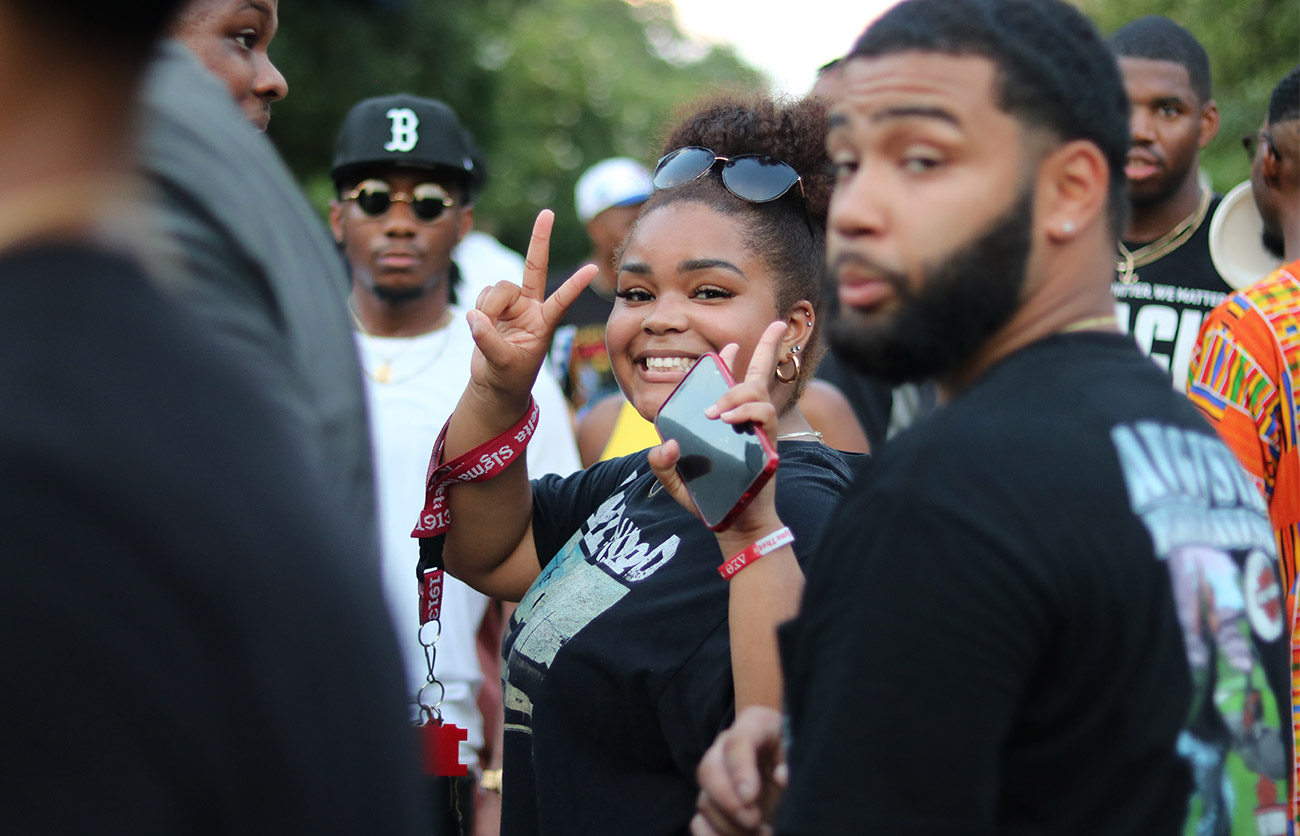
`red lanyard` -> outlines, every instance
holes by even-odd
[[[444,690],[434,672],[440,624],[443,584],[443,565],[440,539],[451,525],[445,494],[449,484],[485,481],[497,475],[523,454],[537,424],[540,409],[530,396],[529,408],[524,418],[506,432],[446,465],[438,465],[443,454],[447,425],[443,427],[434,446],[426,478],[426,503],[411,537],[420,538],[420,558],[418,564],[420,627],[418,638],[425,651],[428,671],[426,683],[417,696],[420,712],[419,734],[425,774],[444,776],[465,776],[468,766],[459,763],[459,744],[467,738],[467,730],[443,722],[439,708]],[[438,694],[426,702],[426,691]],[[426,632],[428,624],[436,625]]]
[[[522,455],[537,426],[539,408],[530,395],[529,407],[524,417],[506,432],[447,464],[438,465],[442,458],[447,426],[443,427],[433,449],[426,479],[426,502],[411,537],[420,538],[420,559],[417,571],[420,594],[421,625],[440,618],[442,591],[442,567],[441,548],[434,548],[431,539],[444,534],[450,528],[450,515],[446,503],[446,488],[452,484],[485,481],[497,475]]]

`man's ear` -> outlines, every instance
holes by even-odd
[[[456,241],[457,245],[473,228],[474,224],[474,206],[467,206],[460,210],[456,236]]]
[[[1216,136],[1220,127],[1220,114],[1216,102],[1212,99],[1202,105],[1200,116],[1200,134],[1198,144],[1199,148],[1205,148]]]
[[[342,216],[342,204],[337,200],[332,199],[329,204],[329,216],[328,221],[331,232],[337,244],[342,245],[344,240],[344,236]]]
[[[1056,243],[1063,243],[1104,217],[1109,201],[1110,169],[1102,152],[1094,143],[1083,140],[1073,140],[1047,154],[1040,166],[1035,203],[1035,215],[1048,239]]]

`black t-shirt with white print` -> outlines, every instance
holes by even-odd
[[[698,790],[693,776],[700,757],[735,713],[728,627],[728,585],[716,571],[723,559],[714,534],[661,490],[642,452],[596,465],[569,478],[547,477],[534,483],[534,537],[543,570],[513,615],[503,646],[506,669],[504,695],[506,729],[503,834],[559,836],[686,833]],[[795,534],[794,550],[805,567],[825,520],[850,479],[850,457],[814,442],[782,442],[776,479],[778,512]]]
[[[1135,269],[1127,282],[1122,270],[1111,285],[1120,329],[1131,334],[1143,352],[1171,375],[1173,388],[1185,392],[1191,355],[1204,317],[1233,291],[1216,270],[1209,252],[1209,231],[1212,217],[1222,199],[1216,195],[1212,200],[1205,219],[1193,235],[1183,244],[1157,260]],[[1124,242],[1130,250],[1137,250],[1143,244]]]
[[[780,632],[791,732],[790,783],[776,821],[779,834],[1016,834],[1168,836],[1184,832],[1205,834],[1286,833],[1285,781],[1289,752],[1287,652],[1273,537],[1261,496],[1204,419],[1122,335],[1071,334],[1040,341],[1010,356],[927,421],[892,439],[838,508],[811,568],[799,617]]]

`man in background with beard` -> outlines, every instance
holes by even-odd
[[[1276,590],[1276,559],[1261,497],[1208,426],[1116,325],[1110,293],[1114,243],[1126,215],[1127,102],[1114,58],[1089,20],[1060,0],[912,0],[893,7],[862,35],[845,62],[827,144],[838,178],[829,214],[828,254],[843,310],[831,333],[843,357],[894,383],[933,378],[947,406],[893,439],[846,495],[810,569],[800,614],[781,635],[790,749],[785,763],[781,717],[769,709],[746,710],[703,759],[696,834],[757,832],[788,774],[773,828],[778,834],[883,833],[1177,834],[1183,826],[1192,781],[1177,746],[1190,709],[1214,710],[1214,670],[1190,676],[1182,638],[1214,615],[1214,596],[1246,615],[1237,623],[1267,669],[1241,713],[1275,741],[1286,659],[1279,618],[1243,585],[1242,561]],[[1229,556],[1216,566],[1215,588],[1183,583],[1188,596],[1176,604],[1167,556],[1192,543]]]

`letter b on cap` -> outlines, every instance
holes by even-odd
[[[384,145],[386,151],[408,152],[414,149],[418,141],[417,129],[419,121],[414,111],[409,108],[394,108],[387,111],[385,116],[391,120],[391,140]]]

